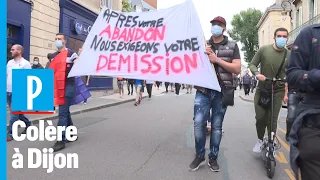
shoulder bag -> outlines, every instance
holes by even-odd
[[[234,104],[234,90],[235,90],[233,86],[226,86],[222,80],[219,72],[216,66],[215,67],[217,76],[219,83],[221,87],[222,100],[222,104],[226,106],[233,106]]]

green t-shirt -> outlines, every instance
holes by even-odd
[[[285,52],[286,51],[277,51],[273,46],[273,44],[270,45],[262,46],[255,55],[251,62],[249,64],[249,68],[254,75],[261,74],[268,78],[274,78],[276,75],[281,65]],[[282,79],[286,77],[286,71],[288,63],[288,60],[290,56],[291,51],[287,49],[287,56],[285,60],[285,62],[280,72],[279,77],[280,78]],[[276,84],[276,89],[280,88],[284,88],[284,83],[278,82]],[[259,84],[263,85],[266,83],[260,82],[259,83]],[[258,68],[260,64],[260,72]]]

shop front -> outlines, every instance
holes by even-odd
[[[28,60],[29,60],[30,50],[30,29],[31,19],[32,1],[30,0],[11,0],[7,1],[7,61],[11,59],[11,55],[10,50],[13,44],[19,44],[23,46],[24,48],[24,52],[23,57]]]
[[[60,0],[59,5],[60,3],[60,23],[59,32],[66,34],[67,43],[67,47],[77,52],[79,48],[83,46],[85,40],[98,15],[84,7],[76,3],[71,0]],[[90,90],[109,90],[113,89],[113,78],[104,76],[91,76],[90,79],[89,86],[88,86]]]

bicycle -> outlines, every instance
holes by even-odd
[[[271,92],[271,123],[270,127],[271,131],[270,136],[268,132],[268,137],[264,138],[261,152],[262,154],[262,158],[264,162],[264,164],[267,170],[267,175],[271,180],[273,177],[275,172],[276,162],[275,155],[275,151],[281,148],[280,144],[276,136],[275,135],[273,124],[274,114],[274,98],[275,84],[277,81],[281,81],[284,82],[285,80],[286,79],[266,78],[266,81],[271,81],[271,87],[272,85]]]

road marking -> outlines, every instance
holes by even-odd
[[[286,131],[284,129],[280,128],[278,128],[278,130],[285,134],[286,134]]]
[[[285,169],[286,174],[287,174],[290,179],[291,180],[295,180],[297,179],[293,176],[292,172],[288,169]]]
[[[278,162],[286,164],[288,164],[288,162],[283,152],[279,152],[279,156],[277,153],[275,157],[278,161]]]
[[[278,140],[285,149],[290,152],[290,148],[288,144],[277,135],[276,135]]]

